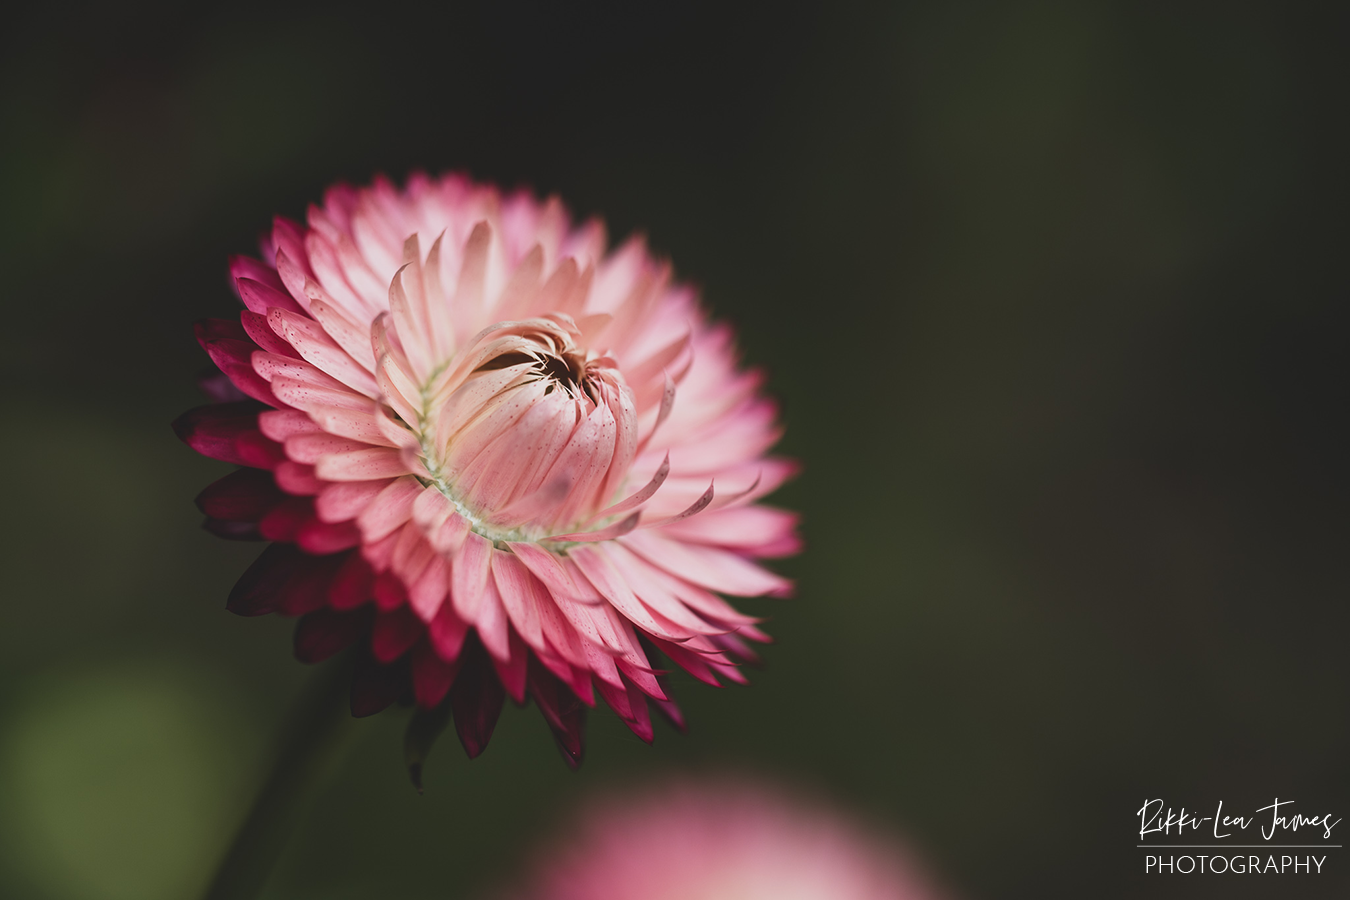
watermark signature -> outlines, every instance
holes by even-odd
[[[1295,801],[1276,798],[1272,803],[1252,810],[1249,814],[1226,814],[1221,800],[1211,816],[1182,806],[1177,812],[1161,798],[1147,799],[1136,813],[1139,819],[1139,848],[1158,852],[1145,854],[1145,874],[1322,874],[1329,854],[1286,852],[1341,849],[1342,845],[1333,842],[1333,829],[1343,820],[1331,812],[1312,811],[1311,815],[1294,811]],[[1214,843],[1180,843],[1185,839],[1218,841]],[[1251,853],[1256,849],[1281,853]],[[1259,839],[1261,843],[1241,843]]]

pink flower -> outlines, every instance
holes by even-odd
[[[483,751],[507,694],[520,704],[533,697],[573,766],[581,759],[583,714],[598,693],[645,741],[652,738],[648,702],[679,726],[682,721],[660,674],[668,659],[707,683],[745,680],[737,667],[766,636],[720,596],[786,595],[791,585],[755,561],[796,552],[795,515],[756,502],[795,472],[794,463],[765,455],[780,435],[774,404],[760,393],[762,375],[738,368],[729,327],[708,322],[692,290],[671,280],[671,269],[634,238],[609,254],[600,222],[574,225],[560,202],[478,185],[456,174],[436,180],[418,175],[402,191],[383,178],[368,188],[335,187],[308,214],[308,228],[278,217],[260,261],[234,257],[230,271],[246,309],[238,320],[205,320],[197,336],[221,372],[203,384],[219,403],[190,411],[174,424],[180,436],[200,453],[244,467],[208,487],[198,499],[208,529],[224,537],[273,541],[233,590],[227,606],[236,613],[300,615],[294,645],[301,661],[316,662],[359,640],[369,645],[353,684],[352,712],[367,716],[409,692],[424,710],[448,703],[469,756]]]
[[[829,809],[792,800],[770,790],[730,780],[672,785],[641,797],[611,800],[591,805],[577,823],[568,825],[568,838],[538,857],[529,886],[511,896],[520,900],[935,900],[940,896],[898,844],[869,834]]]

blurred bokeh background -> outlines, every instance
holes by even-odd
[[[488,753],[470,763],[447,734],[418,797],[400,766],[403,712],[368,719],[340,778],[318,801],[268,889],[269,899],[464,898],[494,883],[590,789],[730,766],[809,786],[908,838],[964,897],[1345,897],[1350,859],[1336,849],[1322,877],[1144,877],[1135,811],[1145,799],[1247,810],[1292,797],[1302,812],[1350,813],[1347,522],[1346,9],[1282,4],[1060,3],[720,4],[585,2],[164,6],[136,3],[26,7],[0,36],[0,270],[3,274],[3,626],[0,630],[0,895],[39,900],[171,900],[198,892],[261,776],[274,730],[309,672],[290,658],[290,623],[226,614],[225,593],[259,548],[202,533],[192,496],[228,469],[180,446],[167,423],[198,400],[193,379],[207,364],[190,323],[237,308],[224,276],[227,253],[251,253],[274,212],[298,217],[330,182],[445,169],[561,195],[577,213],[605,215],[616,237],[639,228],[740,332],[746,359],[767,368],[789,425],[780,450],[805,460],[806,474],[776,499],[804,512],[808,551],[780,568],[800,582],[796,599],[750,603],[778,640],[750,688],[679,687],[693,729],[643,746],[614,716],[592,715],[588,759],[579,775],[565,770],[537,713],[507,708]]]

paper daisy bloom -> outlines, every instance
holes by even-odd
[[[871,834],[829,808],[785,797],[780,792],[739,781],[686,782],[637,796],[594,803],[567,830],[568,838],[537,856],[527,885],[505,895],[514,900],[937,900],[942,896],[898,843]]]
[[[786,595],[791,585],[757,561],[797,551],[795,515],[757,502],[795,472],[793,462],[765,455],[780,435],[775,405],[761,393],[762,375],[739,367],[729,327],[709,321],[694,295],[636,238],[609,253],[600,223],[574,224],[560,203],[452,177],[414,176],[403,190],[382,179],[367,188],[333,187],[302,226],[279,217],[264,244],[264,261],[234,257],[229,270],[245,308],[238,319],[199,322],[198,338],[221,373],[203,384],[218,402],[190,411],[174,424],[180,436],[199,453],[240,466],[197,498],[210,530],[225,537],[273,541],[229,595],[235,613],[297,615],[296,655],[313,663],[359,641],[364,647],[352,686],[352,713],[367,716],[406,696],[424,710],[452,711],[457,732],[471,757],[486,746],[505,698],[536,702],[572,765],[582,758],[584,710],[600,696],[641,738],[652,739],[649,703],[679,726],[682,721],[661,677],[672,663],[711,684],[744,680],[737,664],[755,657],[746,642],[768,639],[723,596]]]

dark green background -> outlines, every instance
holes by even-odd
[[[199,890],[264,767],[270,737],[307,672],[290,658],[289,622],[231,617],[223,597],[257,549],[206,536],[190,499],[225,468],[178,445],[166,423],[198,400],[192,379],[205,364],[190,322],[236,308],[225,279],[225,254],[251,251],[274,211],[298,217],[331,181],[454,169],[562,195],[577,213],[605,215],[617,237],[639,227],[740,331],[746,359],[768,369],[789,429],[780,449],[807,466],[777,501],[804,512],[808,551],[780,567],[800,583],[795,600],[746,602],[778,639],[749,689],[680,684],[692,731],[643,746],[610,714],[592,716],[589,758],[578,776],[564,769],[536,712],[507,709],[488,753],[470,764],[450,739],[432,757],[425,798],[411,791],[400,765],[401,712],[365,721],[358,748],[283,860],[268,898],[463,898],[501,879],[586,791],[681,770],[740,768],[811,786],[909,836],[964,897],[1345,897],[1350,859],[1335,849],[1323,876],[1143,877],[1135,811],[1145,798],[1242,811],[1291,797],[1301,812],[1350,814],[1346,574],[1346,15],[1311,6],[1118,2],[789,6],[511,2],[178,11],[142,4],[28,13],[6,22],[0,88],[0,276],[4,280],[3,615],[0,642],[0,895],[58,900],[167,900]]]

